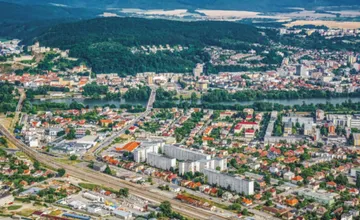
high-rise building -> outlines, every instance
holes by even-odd
[[[133,151],[134,157],[134,161],[138,163],[146,161],[149,153],[154,153],[163,152],[163,150],[164,142],[160,141],[151,141],[147,142],[142,142],[140,146],[141,147],[139,147]]]
[[[194,173],[196,172],[200,172],[200,162],[196,161],[181,161],[183,162],[179,162],[179,175],[183,175],[188,172]]]
[[[176,159],[174,158],[167,157],[163,155],[156,153],[151,152],[147,154],[147,159],[146,163],[150,165],[151,166],[165,170],[169,170],[172,168],[176,168]]]
[[[308,73],[306,69],[303,65],[300,64],[296,66],[296,75],[303,77],[308,77]]]
[[[360,133],[354,133],[353,136],[354,142],[354,146],[360,146]]]
[[[201,64],[199,62],[193,70],[193,73],[194,77],[200,77],[203,72],[203,70],[204,64]]]
[[[246,195],[253,195],[254,193],[254,181],[236,176],[232,176],[225,173],[222,173],[219,171],[211,169],[204,169],[203,173],[207,178],[207,182],[210,184],[214,184],[225,189],[229,189],[238,193],[242,193]]]
[[[348,62],[350,65],[356,63],[357,59],[357,57],[352,54],[348,56]]]
[[[198,151],[191,150],[186,148],[179,147],[174,145],[165,145],[164,148],[164,154],[167,156],[175,158],[179,160],[183,160],[186,161],[188,160],[195,161],[204,159],[209,160],[211,159],[211,155],[202,153]]]
[[[331,123],[328,127],[328,131],[329,133],[330,134],[334,135],[335,133],[335,125]]]

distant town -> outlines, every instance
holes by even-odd
[[[198,63],[186,73],[160,72],[145,72],[124,76],[119,73],[101,73],[93,71],[91,65],[84,60],[70,56],[70,51],[42,46],[41,41],[25,47],[19,39],[0,41],[0,133],[0,216],[24,219],[268,219],[332,219],[351,220],[360,218],[360,54],[347,49],[335,50],[289,46],[273,42],[270,47],[252,43],[241,49],[226,49],[216,46],[204,46],[203,50],[210,58],[209,63]],[[345,46],[359,43],[360,29],[340,29],[305,27],[301,28],[283,27],[276,29],[279,38],[287,37],[298,40],[320,36],[330,39],[339,39]],[[143,45],[131,48],[131,53],[147,55],[163,52],[174,54],[192,49],[184,45]]]

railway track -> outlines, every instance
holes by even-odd
[[[104,186],[111,188],[116,189],[127,187],[130,191],[130,193],[140,198],[154,202],[158,204],[166,200],[164,197],[158,194],[146,191],[141,186],[101,173],[92,170],[88,168],[80,168],[65,164],[57,162],[51,157],[47,155],[44,155],[30,148],[22,142],[17,139],[2,125],[0,125],[0,132],[10,141],[22,151],[30,157],[51,168],[56,170],[61,168],[65,169],[68,174],[72,176],[86,181],[92,183]],[[226,219],[225,217],[209,211],[186,204],[174,199],[169,201],[172,206],[174,211],[178,212],[187,217],[195,219]]]

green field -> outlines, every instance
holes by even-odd
[[[17,210],[21,208],[23,206],[19,205],[11,205],[13,206],[9,206],[8,209],[10,211]]]

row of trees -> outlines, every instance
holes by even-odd
[[[226,90],[218,89],[212,90],[202,96],[202,100],[211,103],[225,101],[234,101],[232,100],[241,101],[252,101],[268,99],[290,99],[313,98],[322,98],[345,97],[360,97],[360,92],[348,93],[337,93],[329,91],[319,90],[310,90],[302,88],[296,91],[278,91],[274,90],[270,91],[252,90],[247,90],[235,92],[233,95]]]
[[[128,101],[146,101],[149,99],[151,92],[151,91],[150,87],[146,86],[142,86],[142,87],[135,88],[131,88],[124,94],[124,98]]]
[[[70,91],[69,88],[65,87],[60,87],[46,86],[42,86],[35,89],[30,89],[26,90],[26,97],[31,100],[33,100],[35,97],[35,95],[47,95],[49,91],[50,92],[68,92]]]
[[[298,111],[315,112],[317,108],[329,112],[340,112],[344,113],[359,112],[360,110],[360,102],[353,103],[350,98],[349,100],[344,102],[340,104],[335,105],[328,102],[324,104],[307,104],[303,103],[302,105],[284,105],[276,103],[264,102],[255,102],[250,105],[245,105],[237,104],[233,105],[215,104],[207,103],[205,102],[200,104],[184,101],[179,103],[168,101],[155,101],[154,108],[173,108],[175,107],[185,109],[194,108],[198,108],[218,110],[229,110],[242,111],[246,108],[253,108],[257,111],[272,111],[274,110],[279,111],[295,109]]]
[[[15,111],[17,102],[14,99],[14,94],[15,90],[14,86],[7,83],[0,83],[0,112],[2,112]]]

